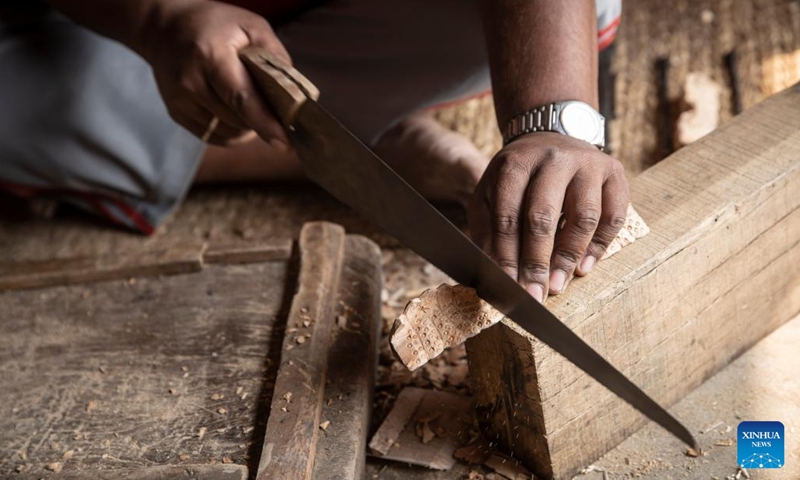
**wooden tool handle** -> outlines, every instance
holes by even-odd
[[[256,84],[269,103],[284,126],[291,127],[303,103],[308,99],[316,100],[319,96],[319,90],[299,72],[290,65],[275,57],[266,50],[260,47],[248,47],[240,52],[240,58],[247,67]]]

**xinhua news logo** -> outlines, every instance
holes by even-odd
[[[762,468],[781,468],[784,464],[784,426],[781,422],[773,421],[744,421],[739,424],[737,432],[738,463],[741,468],[749,469]]]

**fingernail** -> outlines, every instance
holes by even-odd
[[[591,255],[586,255],[583,259],[580,265],[581,272],[585,274],[591,271],[596,262],[596,258]]]
[[[555,270],[551,272],[549,281],[551,293],[560,293],[565,287],[567,277],[566,273],[562,270]]]
[[[534,297],[538,302],[542,303],[544,296],[544,291],[542,286],[538,284],[530,284],[527,289],[530,295]]]

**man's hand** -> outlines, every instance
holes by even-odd
[[[519,138],[508,145],[494,157],[476,190],[469,209],[469,221],[474,241],[541,302],[549,294],[557,294],[564,290],[575,274],[586,276],[624,224],[629,198],[627,181],[620,163],[586,142],[555,133],[532,133]]]
[[[276,148],[288,149],[288,140],[285,131],[255,87],[243,63],[239,60],[238,52],[247,46],[262,46],[291,65],[289,55],[265,19],[244,9],[218,2],[203,0],[168,0],[157,3],[139,35],[140,52],[152,66],[160,92],[172,118],[201,139],[207,132],[215,116],[219,122],[209,139],[210,144],[231,145],[252,139],[257,133]]]

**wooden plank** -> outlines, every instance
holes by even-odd
[[[632,201],[651,227],[651,234],[598,265],[590,276],[572,281],[569,291],[547,303],[550,310],[657,400],[670,406],[800,310],[800,278],[796,268],[800,246],[800,134],[800,86],[796,86],[743,113],[708,136],[683,149],[636,178],[631,185]],[[646,419],[540,342],[504,320],[467,342],[472,387],[490,440],[498,442],[528,464],[540,477],[569,478],[642,426]]]
[[[345,236],[343,227],[323,222],[305,224],[301,232],[299,241],[300,269],[297,291],[293,298],[283,345],[281,362],[275,386],[265,438],[257,473],[257,480],[284,478],[302,479],[311,478],[314,462],[322,408],[329,348],[334,324],[335,301],[345,249]]]
[[[191,242],[167,249],[146,251],[117,255],[75,257],[71,258],[35,261],[11,262],[0,263],[0,290],[36,288],[57,285],[68,285],[144,276],[164,275],[195,272],[202,268],[202,257],[205,244],[201,242]]]
[[[381,253],[376,244],[364,237],[348,235],[345,244],[345,257],[338,295],[334,336],[329,352],[327,376],[320,424],[324,426],[319,436],[313,475],[313,480],[356,479],[364,478],[367,439],[371,414],[372,398],[378,360],[378,342],[383,323],[380,296],[382,282]]]
[[[237,465],[220,465],[192,465],[170,466],[159,466],[128,470],[100,470],[88,472],[66,472],[51,474],[45,477],[49,480],[248,480],[248,467]],[[42,474],[33,475],[23,474],[12,477],[18,480],[42,480]]]
[[[473,424],[472,407],[473,403],[471,398],[437,390],[429,390],[412,387],[407,387],[402,390],[389,414],[371,440],[370,447],[373,454],[378,457],[421,466],[437,470],[450,470],[455,463],[454,454],[458,447],[466,444],[470,439],[470,428]]]
[[[203,262],[209,264],[221,263],[228,264],[240,264],[273,261],[286,261],[291,257],[292,249],[292,241],[287,240],[280,243],[273,244],[217,245],[209,246],[203,254]]]
[[[52,463],[62,463],[64,473],[134,470],[156,465],[188,465],[230,462],[250,465],[253,472],[267,423],[263,405],[269,405],[280,356],[281,322],[286,316],[293,286],[286,261],[244,265],[210,265],[198,273],[161,277],[138,278],[136,282],[114,281],[86,285],[0,292],[0,428],[0,478],[15,478],[18,469],[37,478],[48,478],[54,473],[45,467]]]

